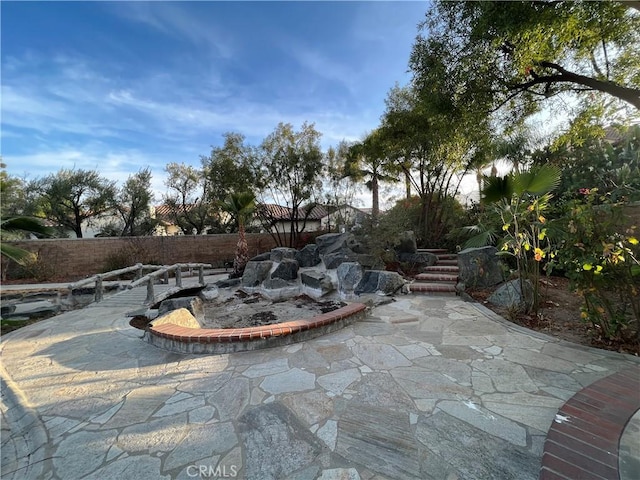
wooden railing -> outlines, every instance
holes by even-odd
[[[211,268],[211,264],[195,263],[186,263],[184,264],[176,264],[169,266],[162,267],[158,270],[136,280],[129,284],[127,288],[131,289],[141,285],[146,284],[147,288],[147,295],[145,300],[145,304],[152,304],[155,300],[154,283],[161,275],[167,285],[169,282],[169,275],[174,272],[176,285],[177,289],[182,287],[182,270],[187,268],[191,274],[193,268],[198,268],[198,282],[200,285],[204,285],[204,268]]]
[[[153,265],[144,265],[140,263],[133,266],[111,271],[106,273],[98,274],[68,285],[69,297],[72,298],[75,290],[91,284],[95,284],[94,301],[98,302],[102,301],[104,294],[104,286],[103,281],[113,278],[117,278],[123,275],[136,272],[133,281],[126,287],[129,289],[145,284],[147,285],[147,296],[145,303],[153,303],[155,297],[153,285],[156,280],[162,276],[167,285],[169,282],[170,273],[174,273],[177,287],[182,288],[182,269],[189,269],[190,276],[194,268],[198,268],[199,284],[204,285],[204,268],[211,268],[211,264],[195,263],[176,264],[171,266]],[[145,270],[153,271],[143,276]]]

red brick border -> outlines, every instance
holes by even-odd
[[[234,329],[202,329],[185,327],[172,324],[162,324],[148,329],[150,333],[158,337],[185,343],[218,343],[243,342],[289,335],[329,325],[366,310],[366,305],[358,303],[354,303],[339,309],[307,319],[295,320],[278,324]]]
[[[616,373],[599,380],[579,391],[561,407],[548,433],[544,446],[540,476],[540,480],[568,479],[601,480],[619,479],[619,465],[618,454],[620,438],[628,421],[640,407],[640,365]]]

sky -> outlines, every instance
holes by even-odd
[[[408,58],[428,5],[422,2],[1,2],[1,154],[9,174],[31,179],[53,173],[62,168],[93,169],[121,185],[129,175],[150,166],[157,198],[166,191],[164,167],[171,162],[200,166],[200,157],[223,143],[222,134],[230,131],[244,134],[249,144],[258,145],[283,121],[297,129],[306,121],[316,124],[324,150],[342,140],[357,140],[379,125],[388,91],[397,83],[403,85],[409,81]]]

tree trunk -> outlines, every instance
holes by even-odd
[[[409,199],[411,198],[411,179],[410,174],[407,169],[404,171],[405,179],[406,198]]]
[[[240,277],[243,273],[247,263],[249,259],[248,256],[248,247],[246,239],[244,224],[240,222],[238,232],[239,236],[238,241],[236,248],[236,253],[234,261],[234,275],[236,278]]]
[[[373,176],[371,184],[372,190],[372,217],[376,220],[379,215],[379,188],[377,176]]]

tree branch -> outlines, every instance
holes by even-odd
[[[640,90],[635,88],[625,87],[610,81],[599,80],[594,78],[572,72],[555,63],[543,61],[537,64],[543,67],[558,72],[553,75],[541,75],[527,82],[519,84],[508,86],[508,90],[517,90],[516,94],[524,91],[538,84],[555,83],[573,83],[587,87],[590,89],[606,93],[630,104],[640,110]]]

